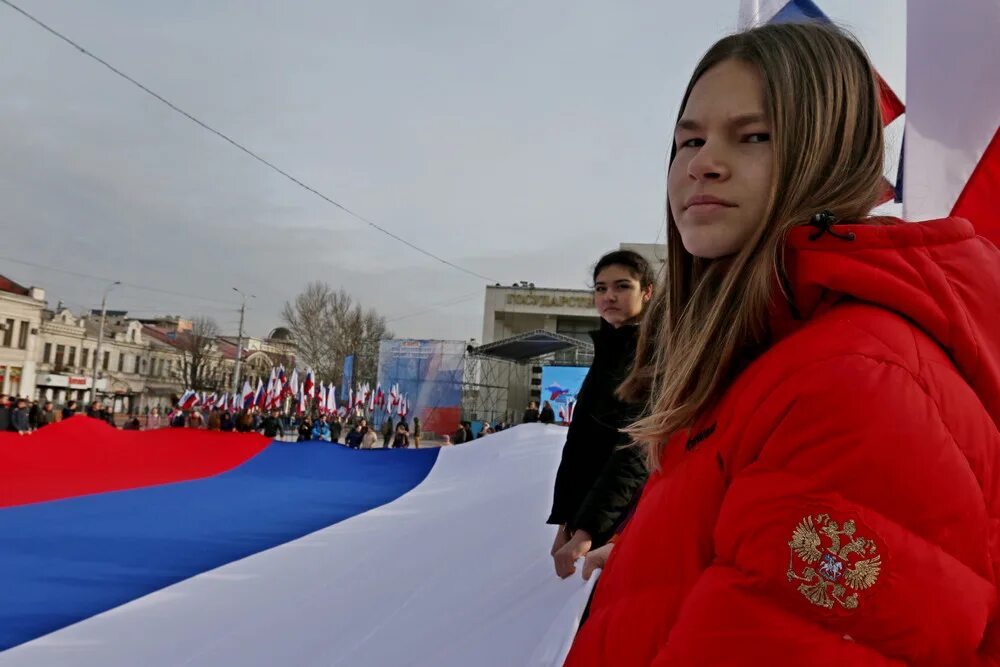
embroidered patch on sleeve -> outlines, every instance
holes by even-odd
[[[870,539],[856,534],[856,523],[852,520],[846,521],[842,526],[826,514],[804,517],[794,530],[788,543],[790,552],[787,576],[789,582],[800,582],[797,590],[814,605],[831,610],[837,604],[850,611],[859,607],[859,593],[872,587],[878,581],[882,564],[876,543]]]

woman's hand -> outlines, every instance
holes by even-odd
[[[569,541],[570,537],[566,529],[565,524],[558,527],[552,547],[549,554],[554,557],[557,552]]]
[[[602,569],[606,564],[614,544],[610,543],[598,549],[589,552],[585,558],[582,575],[584,580],[588,581],[596,569]]]
[[[559,577],[564,579],[570,576],[576,572],[575,564],[577,560],[587,554],[592,544],[591,536],[584,530],[577,530],[573,534],[569,541],[558,550],[553,556],[556,572]]]

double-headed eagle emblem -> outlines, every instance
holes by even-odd
[[[823,608],[832,609],[836,603],[845,609],[855,609],[859,606],[858,591],[866,590],[875,584],[881,572],[881,556],[874,541],[864,537],[856,536],[856,523],[852,520],[846,521],[842,527],[827,514],[804,517],[795,529],[789,542],[790,555],[787,576],[789,582],[799,581],[798,591],[812,603]]]

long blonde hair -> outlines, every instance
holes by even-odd
[[[715,44],[699,62],[686,89],[680,109],[681,115],[695,84],[704,73],[724,60],[735,59],[757,66],[763,78],[765,109],[771,124],[771,146],[774,166],[765,217],[748,242],[737,255],[714,261],[695,257],[686,251],[667,203],[667,261],[641,329],[635,365],[618,392],[623,399],[648,404],[644,416],[626,431],[648,450],[650,469],[658,468],[663,445],[674,432],[691,426],[720,396],[741,368],[768,344],[767,314],[778,285],[783,285],[783,249],[785,236],[791,228],[808,223],[817,212],[828,210],[840,220],[858,221],[869,213],[883,193],[883,134],[876,77],[864,51],[857,41],[837,28],[815,24],[781,24],[761,27],[726,37]]]

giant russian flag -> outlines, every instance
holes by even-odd
[[[322,665],[508,666],[561,664],[589,590],[579,577],[557,580],[549,556],[553,528],[544,524],[566,430],[554,426],[526,425],[454,448],[356,450],[329,443],[272,443],[259,436],[178,429],[126,433],[85,417],[75,417],[23,438],[0,433],[0,664],[123,667]]]

